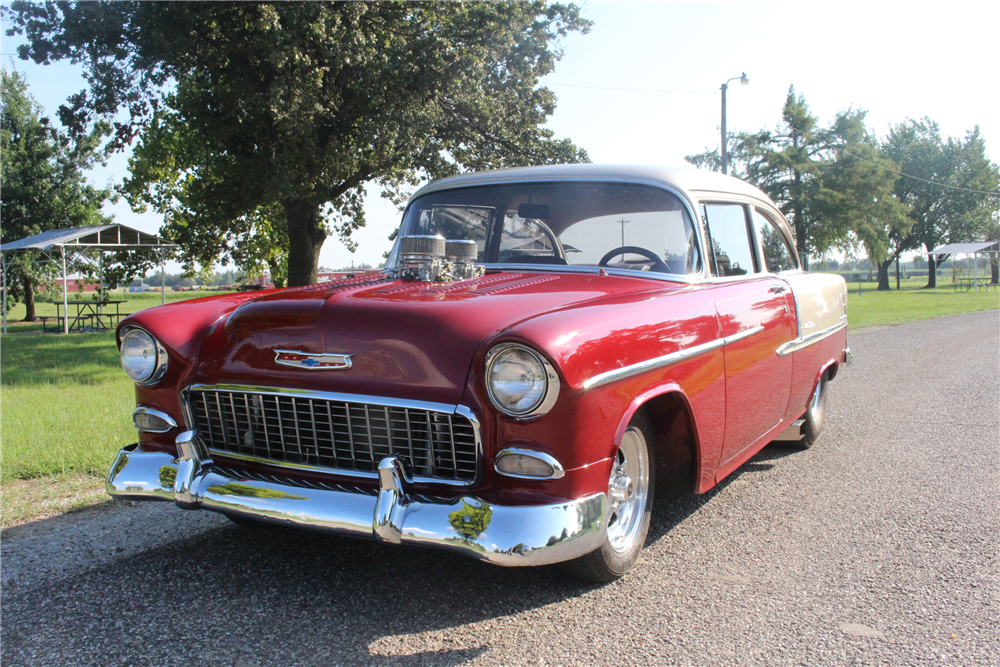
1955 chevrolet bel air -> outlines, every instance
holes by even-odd
[[[827,383],[850,358],[846,335],[846,285],[840,277],[802,272],[791,229],[773,203],[758,188],[708,171],[568,164],[469,174],[432,182],[412,196],[385,271],[310,286],[198,299],[142,311],[123,320],[117,332],[123,367],[136,384],[138,442],[120,451],[106,486],[114,498],[171,500],[182,508],[220,511],[238,523],[267,522],[442,549],[510,567],[559,563],[577,576],[606,582],[624,574],[636,561],[647,534],[656,483],[698,494],[709,490],[773,439],[792,440],[808,448],[823,429]]]

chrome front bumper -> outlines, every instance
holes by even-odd
[[[569,502],[538,506],[505,506],[489,503],[470,496],[449,500],[410,497],[411,486],[401,463],[396,457],[386,457],[379,463],[379,490],[375,493],[334,485],[301,486],[274,479],[241,478],[217,468],[192,430],[177,437],[178,457],[163,452],[143,451],[135,444],[121,450],[108,476],[106,491],[116,499],[173,501],[182,508],[208,510],[394,544],[408,544],[444,549],[503,566],[536,566],[569,560],[599,548],[605,539],[606,494],[599,493]]]

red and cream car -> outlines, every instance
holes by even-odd
[[[118,331],[123,367],[136,384],[138,443],[121,450],[106,484],[115,498],[172,500],[182,508],[219,511],[239,522],[272,522],[401,544],[437,547],[505,566],[559,563],[583,578],[611,581],[634,565],[646,537],[656,482],[700,494],[710,489],[773,439],[812,444],[823,426],[827,383],[851,357],[846,342],[846,288],[841,277],[802,272],[789,226],[767,196],[745,182],[706,171],[569,164],[454,176],[425,186],[410,200],[386,271],[305,287],[211,297],[150,309],[125,318]]]

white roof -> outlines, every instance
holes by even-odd
[[[0,251],[27,250],[49,250],[54,247],[93,248],[108,250],[118,250],[141,249],[153,247],[176,247],[176,245],[155,235],[119,224],[67,229],[54,229],[22,239],[0,245]]]
[[[715,172],[689,168],[634,165],[574,164],[522,167],[457,175],[432,182],[416,192],[414,197],[442,189],[514,181],[541,180],[615,180],[650,182],[670,186],[683,192],[692,191],[734,193],[770,202],[769,198],[757,188],[741,180]]]
[[[1000,242],[995,241],[989,242],[965,243],[956,243],[940,246],[929,252],[930,255],[971,253],[986,252],[997,251],[1000,246]]]

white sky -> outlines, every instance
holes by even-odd
[[[559,138],[569,137],[599,163],[682,164],[684,156],[719,146],[720,84],[746,71],[751,85],[730,84],[728,96],[728,130],[752,130],[776,126],[789,85],[794,85],[824,125],[838,112],[852,106],[868,110],[868,124],[881,137],[892,124],[926,116],[940,124],[943,135],[961,138],[978,123],[989,154],[996,162],[1000,144],[1000,81],[994,76],[999,62],[997,44],[1000,8],[992,2],[800,2],[585,2],[582,14],[595,22],[590,35],[572,35],[562,43],[566,55],[544,82],[559,96],[557,111],[548,124]],[[386,239],[401,217],[393,206],[375,194],[367,202],[368,227],[355,233],[360,248],[352,255],[334,237],[325,242],[320,266],[335,268],[359,262],[377,264],[391,243]],[[79,68],[63,63],[43,68],[11,57],[19,40],[2,37],[3,67],[13,65],[27,77],[31,92],[51,115],[68,95],[85,87]],[[113,207],[117,221],[155,234],[163,220],[154,214],[135,215],[124,201]],[[94,183],[120,182],[127,173],[127,156],[121,154],[91,176]]]

